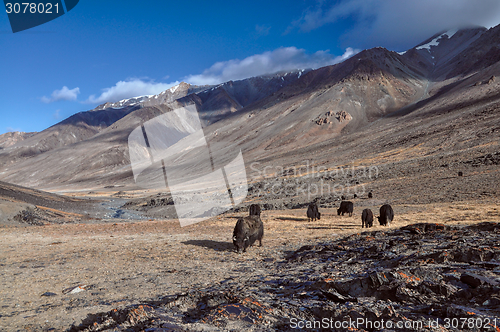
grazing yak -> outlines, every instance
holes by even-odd
[[[259,216],[252,216],[242,217],[238,219],[233,232],[233,243],[238,253],[246,252],[246,249],[254,244],[256,240],[259,240],[259,246],[262,246],[262,240],[264,232],[263,224]]]
[[[320,220],[321,215],[319,211],[318,212],[318,207],[316,203],[312,202],[313,203],[310,203],[308,207],[307,212],[308,221],[311,221]]]
[[[376,218],[378,218],[380,225],[385,226],[385,225],[390,226],[390,224],[392,221],[394,217],[394,213],[392,207],[388,204],[384,204],[384,205],[380,207],[380,216]]]
[[[372,192],[369,192],[368,194],[368,198],[373,198],[373,196]]]
[[[344,215],[344,213],[348,213],[351,218],[353,211],[353,203],[350,201],[342,201],[339,208],[337,211],[338,215]]]
[[[249,214],[250,216],[254,215],[259,216],[261,215],[261,208],[259,204],[251,204],[249,208]]]
[[[363,229],[366,225],[366,228],[374,226],[373,225],[373,214],[371,210],[372,209],[364,209],[362,212],[361,218],[362,220],[362,227]]]

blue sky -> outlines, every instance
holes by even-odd
[[[366,0],[238,1],[119,1],[115,0],[97,1],[81,0],[75,8],[59,18],[35,28],[13,34],[6,13],[0,13],[0,134],[10,131],[41,131],[77,112],[89,110],[102,103],[140,95],[158,93],[181,81],[196,84],[211,84],[295,68],[316,68],[338,62],[360,50],[381,45],[395,51],[406,50],[442,30],[468,25],[494,26],[500,23],[500,2],[496,0]]]

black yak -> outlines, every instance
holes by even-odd
[[[392,207],[388,204],[384,204],[384,205],[380,207],[380,216],[376,218],[378,218],[380,225],[385,226],[385,225],[390,226],[390,224],[392,221],[394,217],[394,213]]]
[[[251,204],[249,208],[249,214],[250,216],[254,215],[259,216],[261,215],[261,208],[259,204]]]
[[[317,219],[319,220],[321,216],[320,212],[318,211],[318,207],[316,203],[312,202],[313,203],[310,203],[308,207],[307,212],[308,221],[314,221]]]
[[[350,217],[351,215],[352,217],[353,209],[353,203],[350,201],[342,201],[338,210],[337,211],[338,215],[344,215],[344,213],[348,213]]]
[[[259,216],[252,216],[242,217],[238,219],[233,232],[233,243],[238,253],[246,252],[246,249],[254,244],[256,240],[259,240],[259,246],[262,246],[262,240],[264,232],[263,224]]]
[[[362,220],[362,227],[363,229],[366,225],[366,228],[374,226],[373,225],[373,214],[371,210],[372,209],[364,209],[362,212],[361,218]]]

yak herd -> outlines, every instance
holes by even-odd
[[[246,249],[254,244],[258,240],[261,247],[264,233],[264,227],[260,217],[261,212],[261,208],[259,204],[251,204],[249,208],[249,216],[239,217],[233,232],[233,243],[238,253],[246,252]],[[385,204],[380,207],[378,219],[381,226],[389,226],[394,218],[394,212],[392,208],[389,204]],[[354,204],[350,201],[341,200],[340,206],[337,210],[337,214],[343,216],[347,213],[351,218],[354,208]],[[367,208],[362,211],[361,217],[362,223],[362,228],[372,227],[374,216],[372,210]],[[306,214],[309,221],[319,220],[321,215],[315,202],[311,202],[308,206]],[[370,191],[368,198],[374,197]]]

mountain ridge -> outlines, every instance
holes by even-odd
[[[365,50],[340,63],[312,70],[298,70],[227,82],[213,86],[195,87],[183,82],[155,96],[144,96],[101,105],[92,110],[62,121],[59,126],[67,121],[82,130],[65,144],[59,144],[53,127],[7,149],[0,150],[3,161],[0,179],[11,182],[39,187],[56,187],[60,184],[95,187],[104,186],[114,181],[130,184],[131,175],[127,147],[127,136],[140,123],[177,107],[192,104],[196,105],[209,143],[223,151],[242,149],[249,160],[263,160],[284,151],[302,151],[322,143],[364,131],[397,116],[405,116],[435,103],[442,96],[457,96],[455,92],[469,89],[468,94],[480,96],[486,89],[479,84],[498,74],[500,27],[488,29],[480,28],[458,30],[452,34],[443,33],[437,34],[402,54],[380,47]],[[70,121],[100,112],[110,112],[116,116],[99,121],[82,120],[79,127]],[[214,156],[214,163],[221,166],[230,159],[232,152]],[[52,172],[34,172],[33,163]],[[66,167],[54,166],[52,159],[65,161]],[[29,140],[41,142],[34,152]],[[74,134],[71,126],[59,136]],[[47,140],[54,143],[51,148],[44,150]],[[476,54],[487,55],[478,59]],[[419,48],[430,43],[429,47]]]

